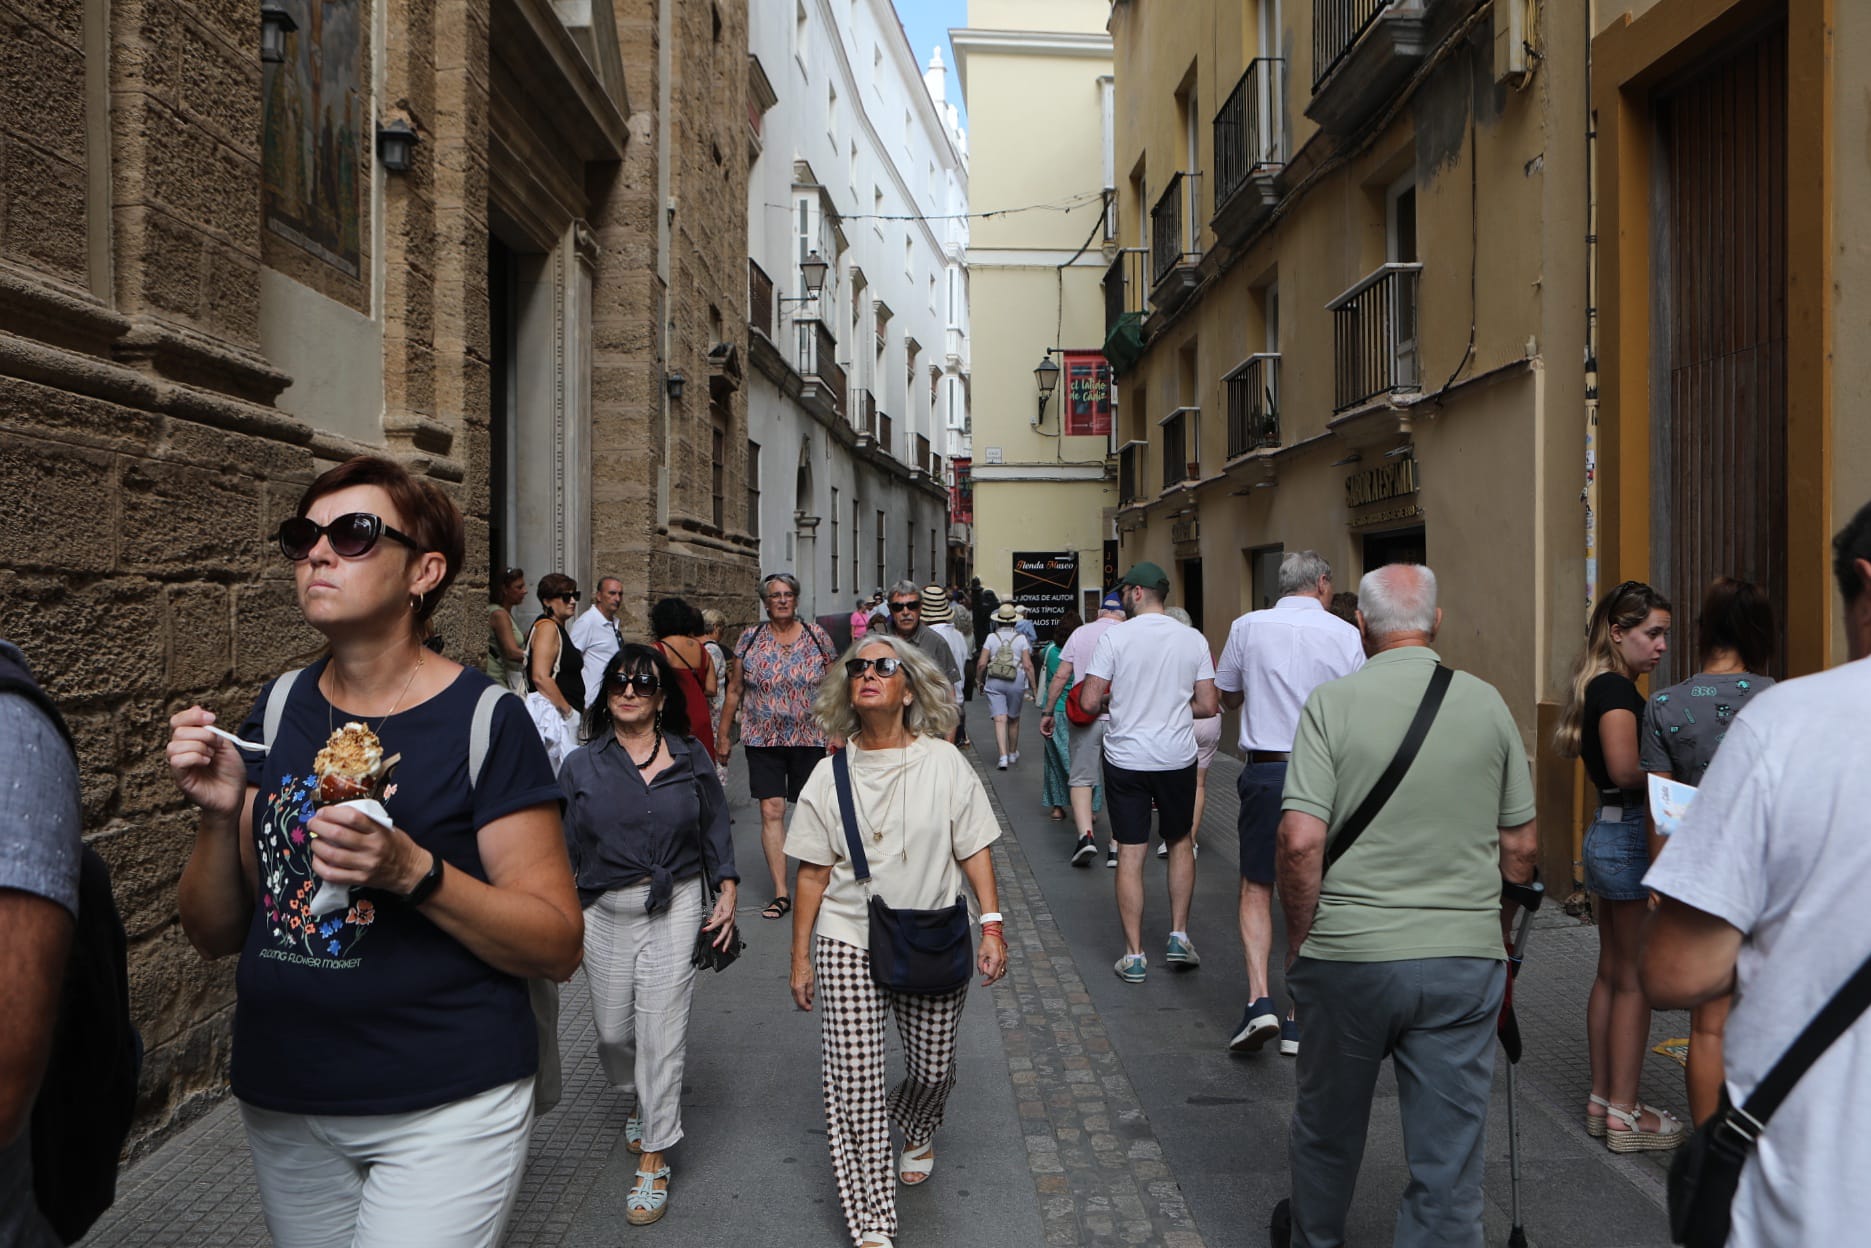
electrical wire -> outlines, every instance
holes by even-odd
[[[1090,204],[1101,202],[1106,192],[1101,190],[1080,193],[1054,201],[1017,207],[947,214],[912,214],[840,213],[837,219],[842,222],[867,220],[927,222],[986,219],[1029,212],[1044,211],[1070,213]],[[766,202],[764,208],[792,213],[795,204]]]

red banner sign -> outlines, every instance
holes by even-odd
[[[1099,352],[1063,352],[1065,399],[1063,433],[1070,436],[1109,436],[1112,428],[1111,373],[1105,357]]]

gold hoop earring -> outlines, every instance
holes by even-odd
[[[426,600],[425,595],[421,593],[412,594],[412,602],[411,606],[412,612],[419,615]]]

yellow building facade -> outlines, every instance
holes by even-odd
[[[1100,287],[1107,233],[1112,93],[1108,0],[970,0],[967,28],[950,31],[970,119],[971,236],[968,255],[973,359],[971,402],[973,460],[969,467],[974,525],[973,573],[1001,596],[1062,603],[1068,588],[1077,607],[1106,583],[1105,558],[1116,495],[1110,467],[1110,395],[1102,374],[1089,367],[1104,341]],[[1079,366],[1082,376],[1067,375],[1042,409],[1034,369],[1047,359]]]
[[[1397,560],[1428,562],[1438,573],[1446,622],[1437,646],[1448,661],[1495,684],[1519,722],[1551,818],[1570,819],[1573,768],[1543,749],[1593,590],[1582,492],[1588,483],[1586,24],[1565,5],[1440,0],[1390,7],[1344,1],[1120,0],[1111,9],[1116,85],[1117,244],[1103,286],[1108,354],[1117,372],[1120,564],[1148,558],[1171,572],[1173,592],[1219,651],[1234,617],[1274,601],[1280,555],[1313,548],[1331,560],[1341,592],[1374,567]],[[1565,838],[1549,838],[1549,876],[1570,872]]]

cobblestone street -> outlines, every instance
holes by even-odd
[[[1068,834],[1040,808],[1037,737],[1011,771],[983,770],[1007,834],[996,853],[1012,955],[1010,975],[986,995],[977,990],[962,1026],[962,1066],[929,1192],[902,1192],[900,1245],[1155,1245],[1194,1248],[1265,1244],[1267,1213],[1285,1189],[1284,1125],[1292,1100],[1292,1064],[1271,1051],[1245,1060],[1225,1052],[1244,989],[1234,916],[1234,762],[1222,757],[1212,771],[1191,933],[1205,957],[1200,971],[1126,986],[1107,971],[1118,945],[1109,871],[1067,866]],[[769,892],[757,848],[758,823],[740,770],[731,776],[749,950],[739,965],[699,983],[684,1096],[686,1141],[674,1151],[671,1211],[654,1229],[626,1228],[622,1203],[635,1165],[618,1136],[627,1105],[600,1074],[582,976],[563,992],[564,1101],[537,1126],[508,1245],[600,1245],[636,1238],[665,1245],[846,1243],[826,1151],[819,1099],[816,1019],[792,1010],[785,989],[787,926],[757,917]],[[1662,1184],[1668,1155],[1615,1158],[1578,1128],[1587,1086],[1582,1014],[1597,951],[1594,932],[1554,907],[1541,917],[1516,995],[1527,1045],[1520,1086],[1523,1218],[1532,1245],[1665,1245]],[[123,1175],[118,1203],[84,1242],[87,1248],[268,1244],[237,1110],[225,1102]],[[1351,1229],[1352,1244],[1387,1244],[1397,1195],[1406,1181],[1391,1081],[1382,1079]],[[1488,1243],[1507,1242],[1509,1195],[1505,1063],[1500,1064],[1489,1131]],[[1644,1096],[1683,1114],[1680,1068],[1653,1054]],[[1144,947],[1159,948],[1167,927],[1160,862],[1149,858]],[[1653,1040],[1687,1034],[1682,1014],[1658,1014]]]

